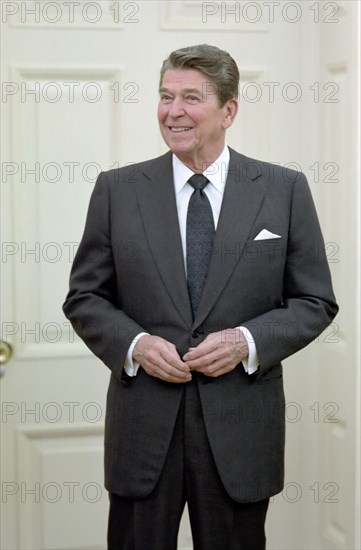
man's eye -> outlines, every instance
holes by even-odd
[[[191,101],[192,102],[198,101],[200,99],[196,96],[194,96],[190,95],[192,96],[187,96],[187,100]]]
[[[169,95],[163,94],[161,96],[161,100],[165,102],[171,101],[171,97]]]

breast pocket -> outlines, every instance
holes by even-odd
[[[244,251],[244,257],[249,263],[262,265],[264,266],[269,265],[271,266],[277,263],[284,261],[286,256],[286,239],[282,238],[271,238],[273,239],[255,240],[251,240],[247,241]]]

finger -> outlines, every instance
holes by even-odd
[[[167,382],[175,383],[180,384],[184,384],[188,382],[193,378],[189,374],[189,378],[181,378],[167,374],[162,371],[160,372],[152,371],[146,373],[150,375],[151,376],[160,379]]]
[[[163,379],[175,378],[184,381],[190,379],[191,377],[188,366],[183,363],[181,364],[185,366],[185,368],[180,369],[167,361],[160,355],[153,363],[154,371],[161,375]]]
[[[173,367],[183,372],[188,372],[189,370],[188,366],[181,360],[177,351],[174,345],[162,340],[163,341],[158,341],[151,347],[150,347],[144,351],[144,356],[146,360],[150,362],[153,366],[158,365],[163,368],[168,365]]]
[[[205,340],[195,348],[189,348],[188,352],[182,357],[185,361],[197,359],[213,351],[223,344],[213,337],[213,335],[209,335],[206,340]]]
[[[184,356],[183,355],[183,360],[187,362],[190,361],[199,359],[213,350],[213,347],[206,346],[202,343],[197,347],[191,350],[188,350]]]
[[[205,375],[210,377],[213,378],[217,378],[226,374],[232,370],[234,369],[228,367],[227,368],[221,369],[216,370],[216,371],[205,374]]]
[[[189,366],[183,361],[182,361],[177,352],[177,351],[166,349],[167,350],[162,350],[161,355],[162,359],[170,366],[173,367],[179,371],[185,373],[189,372]]]
[[[217,348],[202,356],[197,359],[187,359],[187,363],[191,369],[196,369],[199,367],[206,367],[216,362],[221,361],[229,361],[231,357],[229,351],[222,348]],[[184,359],[186,358],[184,355]]]
[[[220,363],[216,363],[209,366],[205,367],[201,369],[197,369],[198,372],[202,372],[205,375],[211,377],[218,377],[229,372],[234,369],[236,365],[227,363],[227,364]]]
[[[157,365],[156,364],[149,373],[153,376],[157,377],[165,381],[176,383],[184,383],[189,381],[192,379],[192,375],[188,372],[189,373],[182,373],[176,369],[172,368],[163,368]]]

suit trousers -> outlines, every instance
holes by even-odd
[[[193,373],[193,380],[185,384],[182,400],[168,453],[159,479],[152,493],[147,498],[134,500],[110,493],[110,505],[108,529],[108,550],[176,550],[179,525],[184,507],[187,501],[192,534],[194,550],[264,550],[266,541],[264,527],[269,499],[253,503],[240,503],[232,499],[225,490],[219,476],[212,454],[205,428],[196,379],[198,373]]]

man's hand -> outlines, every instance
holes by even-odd
[[[218,377],[234,369],[238,363],[248,357],[248,346],[246,338],[240,329],[235,328],[233,329],[227,329],[214,333],[209,334],[205,340],[195,348],[191,348],[182,358],[187,364],[191,370],[196,370],[210,377]]]
[[[135,361],[139,363],[148,375],[159,378],[165,381],[176,383],[184,383],[190,381],[192,377],[188,365],[181,360],[175,346],[171,343],[161,337],[149,335],[142,335],[139,339],[134,348],[132,356]]]

